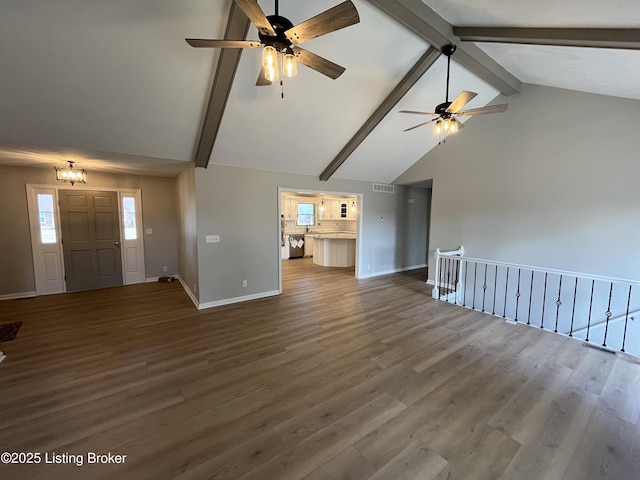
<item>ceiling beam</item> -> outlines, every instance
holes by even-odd
[[[454,59],[477,76],[507,96],[519,92],[521,88],[521,82],[477,46],[472,43],[460,43],[454,33],[454,28],[421,0],[366,0],[403,25],[411,31],[437,48],[453,42],[458,46]]]
[[[440,49],[430,47],[425,53],[396,86],[393,91],[389,94],[326,168],[319,177],[321,181],[327,181],[374,129],[379,123],[394,107],[435,62],[441,54]]]
[[[473,27],[454,27],[453,33],[463,41],[541,45],[558,46],[604,48],[640,50],[640,29],[583,28],[513,28]]]
[[[242,49],[224,48],[220,52],[215,75],[199,139],[194,158],[195,167],[207,167],[222,120],[231,88],[241,56]],[[236,2],[232,1],[224,39],[234,40],[245,39],[250,25],[249,20],[242,10],[237,6]]]

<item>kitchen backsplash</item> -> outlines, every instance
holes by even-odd
[[[318,225],[310,226],[309,229],[310,233],[328,233],[343,232],[356,233],[357,229],[356,220],[320,220]],[[285,226],[284,231],[285,234],[302,234],[307,233],[307,228],[303,226],[296,226],[294,220],[284,222]]]

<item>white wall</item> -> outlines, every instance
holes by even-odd
[[[178,227],[179,231],[178,242],[179,273],[184,285],[197,300],[198,268],[197,243],[197,229],[195,183],[195,168],[192,162],[177,178],[176,184],[178,211]]]
[[[374,275],[424,265],[425,253],[424,241],[427,235],[419,233],[426,230],[426,205],[421,198],[411,206],[414,211],[423,210],[425,214],[398,215],[406,209],[407,192],[415,190],[399,186],[394,194],[372,192],[372,183],[355,181],[335,180],[321,182],[314,176],[278,173],[210,164],[207,169],[195,169],[197,208],[199,299],[201,304],[227,303],[235,299],[273,294],[279,290],[278,273],[280,258],[280,213],[278,209],[278,187],[290,190],[302,189],[330,192],[362,194],[360,243],[362,275]],[[221,243],[205,243],[206,234],[220,235]],[[424,224],[408,226],[407,221],[414,216],[425,219]],[[242,280],[247,280],[247,288],[242,287]],[[415,194],[425,194],[421,188]]]
[[[433,178],[433,190],[430,245],[432,249],[464,246],[469,256],[516,263],[640,280],[640,207],[639,192],[640,168],[639,101],[576,92],[539,86],[525,85],[521,93],[508,98],[509,110],[502,114],[479,116],[470,120],[464,129],[430,152],[396,180],[402,184]]]

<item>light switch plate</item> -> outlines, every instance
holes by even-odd
[[[219,243],[220,241],[220,235],[206,235],[206,243]]]
[[[153,233],[153,232],[152,228],[146,228],[145,230],[145,234],[149,235]]]

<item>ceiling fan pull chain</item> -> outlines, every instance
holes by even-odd
[[[281,78],[280,82],[281,90],[281,99],[284,99],[284,88],[283,81]]]

